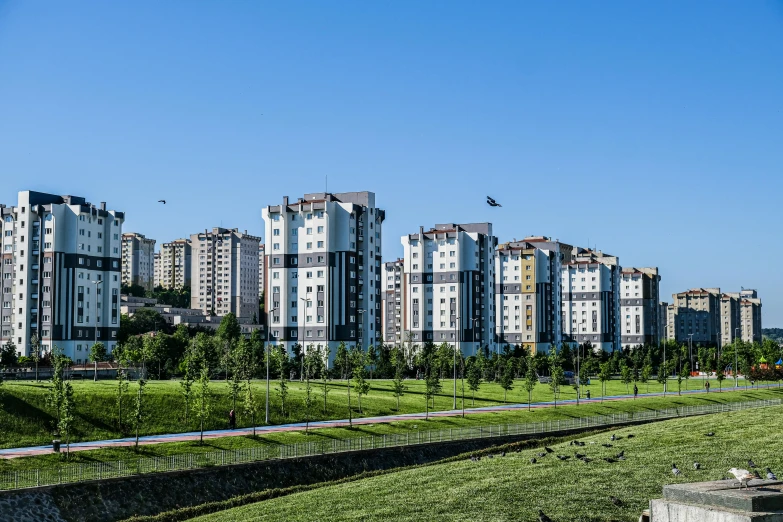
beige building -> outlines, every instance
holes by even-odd
[[[658,304],[659,298],[659,287],[661,278],[656,267],[639,268],[629,267],[622,269],[620,285],[620,317],[621,339],[623,348],[632,348],[639,345],[654,345],[659,343],[662,335],[659,318],[660,308]]]
[[[201,310],[210,315],[222,316],[232,313],[238,317],[258,320],[259,304],[259,250],[260,238],[236,230],[217,227],[191,236],[189,241],[192,245],[191,284],[191,308]]]
[[[160,280],[161,282],[160,273],[160,254],[161,253],[157,252],[153,254],[153,287],[155,288],[160,286]]]
[[[668,322],[667,338],[680,343],[687,342],[692,337],[692,343],[719,344],[720,340],[721,294],[720,288],[695,288],[684,292],[673,294],[673,303],[667,307]]]
[[[154,283],[154,260],[155,240],[146,238],[144,235],[136,233],[122,233],[122,262],[121,283],[126,286],[137,285],[141,286],[147,291],[152,290]]]
[[[191,285],[191,241],[187,239],[178,239],[171,242],[162,244],[158,262],[158,285],[168,289],[177,289],[189,286]]]

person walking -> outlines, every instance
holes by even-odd
[[[709,381],[705,381],[705,385],[704,386],[706,390],[707,393],[709,393],[710,386],[710,382]]]
[[[234,429],[236,428],[236,419],[235,412],[232,408],[229,413],[229,428],[233,430]]]
[[[638,388],[636,384],[635,383],[633,390],[634,395],[634,399],[636,399],[638,394]]]

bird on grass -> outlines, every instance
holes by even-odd
[[[158,202],[164,204],[164,205],[166,204],[166,200],[158,200]]]
[[[490,454],[489,456],[488,454],[488,458],[494,458],[494,455]]]
[[[506,452],[504,451],[502,452],[501,452],[500,456],[503,457],[507,456],[506,455]]]
[[[536,454],[538,455],[536,456],[540,457],[544,457],[548,454],[544,452],[540,452]]]
[[[616,459],[608,457],[606,457],[602,459],[609,463],[616,463],[617,461]]]
[[[693,465],[694,470],[699,470],[700,468],[700,463],[698,462],[694,462]]]
[[[766,468],[767,475],[767,479],[772,480],[777,480],[777,478],[775,474],[773,473],[769,467]]]
[[[589,458],[585,456],[578,459],[585,463],[588,463],[592,461],[593,460]]]
[[[546,515],[542,510],[538,510],[538,518],[539,522],[552,522],[551,518]]]
[[[605,443],[601,445],[604,447],[607,448],[610,448],[614,446],[611,444]]]
[[[754,463],[752,459],[749,459],[748,462],[748,467],[752,469],[757,467],[755,463]]]
[[[587,455],[583,454],[582,454],[578,452],[575,453],[575,458],[580,459],[581,459]]]
[[[624,457],[624,450],[621,451],[621,452],[616,455],[615,454],[615,458],[620,458]]]
[[[744,484],[747,490],[749,480],[755,479],[754,477],[748,470],[742,469],[732,468],[727,471],[734,476],[739,483],[740,490]]]
[[[610,500],[614,505],[619,507],[623,505],[623,502],[618,498],[614,496],[610,496]]]
[[[553,453],[553,450],[551,448],[547,447],[544,448],[547,453]]]
[[[610,438],[611,441],[613,441],[617,440],[617,438],[613,433]]]
[[[561,455],[557,455],[557,458],[562,461],[566,461],[566,460],[570,459],[570,456]]]
[[[675,476],[679,476],[681,473],[681,472],[674,462],[672,465],[672,472]]]
[[[531,458],[530,461],[531,464],[536,464],[537,460],[536,458]]]
[[[716,434],[713,432],[709,432],[705,434],[705,436],[710,437],[714,436]]]
[[[487,203],[492,207],[502,207],[502,205],[496,202],[492,197],[488,196],[487,197]]]
[[[627,437],[629,439],[634,437],[636,435],[632,434],[628,434]]]

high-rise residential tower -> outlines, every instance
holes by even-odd
[[[119,325],[119,303],[123,212],[107,211],[105,203],[94,206],[81,197],[54,195],[31,191],[19,192],[17,206],[0,208],[2,219],[2,274],[0,298],[0,343],[13,342],[21,355],[31,354],[33,337],[40,340],[42,351],[50,351],[55,345],[77,363],[87,361],[90,346],[100,340],[110,352],[115,347]]]
[[[154,281],[154,268],[155,240],[146,238],[144,235],[136,233],[123,233],[122,238],[122,275],[121,280],[122,284],[127,286],[138,285],[148,291],[153,289]]]
[[[191,288],[191,309],[202,309],[206,314],[222,316],[232,313],[238,317],[258,320],[259,306],[259,237],[240,232],[236,229],[215,228],[189,236],[192,247]]]
[[[396,345],[400,345],[405,340],[402,335],[403,291],[404,264],[402,258],[397,260],[384,263],[385,272],[382,283],[385,285],[383,295],[384,299],[382,304],[383,330],[383,339],[385,343]]]
[[[638,268],[631,267],[622,269],[620,277],[620,313],[619,326],[621,330],[621,343],[624,348],[631,348],[641,345],[657,345],[663,336],[660,327],[659,287],[661,278],[657,268]]]
[[[405,340],[419,346],[426,342],[455,344],[466,355],[474,355],[481,346],[496,351],[495,333],[494,258],[497,239],[493,234],[491,223],[454,224],[439,224],[426,232],[422,226],[417,233],[402,237],[404,270],[402,314],[402,334]]]
[[[381,341],[382,325],[381,307],[382,269],[382,228],[386,212],[376,207],[374,192],[352,192],[347,193],[310,193],[294,202],[285,197],[280,205],[269,206],[263,210],[266,242],[265,246],[266,268],[265,304],[271,340],[292,349],[299,342],[308,348],[329,345],[333,357],[340,342],[365,348]]]
[[[166,289],[179,289],[191,286],[192,278],[191,270],[192,266],[192,248],[190,239],[178,239],[171,242],[162,244],[157,261],[158,285]]]

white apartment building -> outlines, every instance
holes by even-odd
[[[430,341],[438,345],[444,342],[457,346],[464,355],[474,355],[481,346],[493,351],[497,350],[495,339],[494,253],[497,242],[490,223],[454,224],[437,224],[427,232],[421,226],[418,233],[401,237],[404,251],[403,262],[404,271],[402,313],[402,336],[417,346]]]
[[[161,255],[159,251],[153,254],[153,287],[156,288],[161,286],[161,272],[160,259]]]
[[[146,238],[144,235],[136,233],[123,233],[122,238],[122,265],[121,280],[122,284],[127,286],[136,285],[142,286],[145,290],[149,291],[153,289],[154,281],[154,268],[155,240]]]
[[[20,355],[31,355],[31,339],[35,334],[41,341],[42,351],[49,351],[56,345],[77,364],[88,361],[89,347],[97,340],[103,342],[109,352],[115,347],[119,323],[122,226],[125,213],[106,210],[105,202],[96,207],[81,197],[54,195],[30,191],[19,192],[17,205],[12,207],[0,206],[2,237],[2,258],[0,288],[0,343],[14,342]]]
[[[301,342],[305,347],[329,345],[333,359],[340,341],[352,346],[358,345],[365,349],[381,341],[382,228],[386,212],[376,207],[374,192],[352,192],[347,193],[319,193],[307,194],[293,203],[285,196],[281,205],[269,206],[263,210],[266,237],[265,264],[266,270],[265,303],[271,340],[290,349]]]
[[[171,242],[161,244],[161,250],[158,256],[155,260],[158,264],[156,270],[158,278],[155,286],[160,286],[167,289],[179,289],[185,287],[191,286],[192,278],[191,270],[192,266],[192,247],[190,239],[178,239]]]
[[[622,269],[620,277],[620,317],[621,339],[622,346],[629,349],[641,345],[657,345],[663,336],[660,327],[659,287],[661,278],[657,268],[637,268],[631,267]]]
[[[620,325],[618,323],[620,312],[620,267],[618,258],[597,251],[575,247],[573,259],[562,268],[561,282],[563,290],[562,311],[563,341],[576,345],[590,342],[596,351],[601,350],[611,352],[621,347]]]
[[[206,314],[222,316],[232,313],[238,317],[250,319],[257,317],[259,310],[259,237],[239,232],[237,228],[227,229],[219,227],[189,236],[192,247],[191,288],[191,308],[203,310]]]
[[[521,346],[534,353],[538,351],[547,352],[553,343],[558,347],[562,341],[561,310],[561,272],[563,264],[570,261],[573,247],[544,236],[531,236],[523,240],[502,244],[497,249],[495,257],[495,301],[497,313],[496,324],[497,341],[500,345]]]

